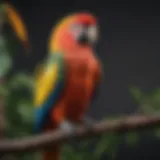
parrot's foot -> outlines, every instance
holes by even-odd
[[[76,126],[73,124],[67,121],[63,121],[60,125],[59,128],[64,131],[68,133],[74,133],[76,129]]]
[[[78,126],[68,121],[64,121],[60,124],[59,128],[63,131],[68,134],[72,134],[72,139],[71,137],[70,142],[76,142],[77,140],[73,138],[76,136],[76,130]]]

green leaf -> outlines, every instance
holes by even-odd
[[[32,104],[24,101],[20,102],[22,103],[19,103],[18,109],[18,113],[21,115],[23,122],[30,124],[34,123],[33,122],[33,111],[34,113],[33,109],[34,111]]]
[[[122,138],[122,135],[120,134],[115,134],[117,133],[113,134],[112,132],[112,137],[113,137],[109,147],[107,150],[108,155],[109,155],[112,160],[116,158],[118,146]]]
[[[132,86],[129,88],[130,92],[135,100],[139,102],[141,102],[143,100],[144,94],[145,93],[143,93],[137,88],[134,86]]]
[[[152,105],[145,103],[144,104],[140,104],[139,107],[139,111],[140,109],[141,113],[146,114],[151,114],[155,113],[155,109]]]
[[[160,89],[158,88],[153,90],[151,90],[153,91],[147,94],[146,95],[142,104],[140,104],[140,107],[144,114],[145,113],[149,113],[149,114],[157,112],[160,110]]]
[[[32,90],[33,86],[34,86],[34,82],[32,77],[23,73],[19,73],[14,76],[13,77],[10,81],[10,85],[14,88],[19,88],[20,86],[23,87],[27,88],[31,90]]]
[[[101,136],[99,141],[96,146],[95,150],[93,154],[95,156],[93,156],[96,160],[100,159],[101,155],[106,152],[112,157],[113,155],[117,150],[117,146],[119,143],[120,138],[119,135],[115,134],[105,134]]]
[[[1,65],[0,70],[0,77],[4,77],[10,70],[12,66],[12,60],[8,53],[4,51],[1,51],[0,49],[0,67]],[[1,43],[1,40],[0,42]],[[1,44],[0,45],[1,47]]]
[[[138,109],[141,113],[150,114],[154,113],[160,110],[160,88],[153,89],[150,93],[142,93],[139,89],[135,87],[131,87],[130,90],[134,98],[138,103],[139,105],[139,109]]]
[[[100,157],[105,151],[109,146],[111,142],[111,141],[110,137],[105,134],[101,136],[99,142],[97,144],[95,149],[94,154],[95,159],[99,159]]]
[[[85,149],[84,150],[89,147],[90,141],[88,140],[84,140],[82,141],[81,141],[79,145],[81,149]]]
[[[0,96],[5,97],[7,97],[9,94],[9,89],[7,85],[5,84],[1,84],[0,87]]]
[[[34,110],[32,102],[29,96],[29,95],[25,96],[26,90],[24,93],[24,86],[19,84],[22,84],[20,83],[16,83],[16,88],[14,85],[15,83],[10,83],[10,92],[7,101],[7,125],[7,132],[9,137],[18,137],[25,136],[31,134],[33,125],[33,110]],[[28,93],[31,94],[31,93],[32,92]]]
[[[160,128],[156,128],[154,132],[154,135],[158,138],[160,138]]]
[[[65,160],[75,160],[77,156],[75,152],[71,146],[69,145],[65,145],[63,148],[62,155],[62,159]]]
[[[130,132],[126,134],[125,139],[127,144],[132,147],[134,146],[138,143],[139,139],[139,137],[138,133],[134,132]]]

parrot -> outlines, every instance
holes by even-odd
[[[35,111],[35,116],[34,131],[37,133],[43,133],[56,130],[58,128],[66,130],[68,129],[71,130],[77,125],[85,125],[90,126],[92,122],[86,115],[90,105],[96,99],[98,90],[99,91],[102,74],[102,67],[100,61],[95,53],[94,48],[98,40],[99,35],[99,31],[96,17],[92,14],[87,12],[77,12],[64,17],[55,25],[51,31],[48,41],[48,54],[45,60],[38,68],[35,75],[34,101]],[[60,144],[56,144],[56,145],[53,149],[45,150],[42,155],[44,160],[60,160],[61,146]]]

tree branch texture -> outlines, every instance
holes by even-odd
[[[33,151],[44,148],[53,146],[57,143],[63,143],[74,138],[74,139],[78,140],[81,138],[85,138],[87,137],[99,135],[105,132],[107,133],[112,132],[117,132],[115,133],[121,132],[125,132],[140,129],[155,127],[159,125],[160,125],[160,115],[147,116],[143,115],[135,115],[133,116],[123,117],[123,118],[111,120],[104,121],[94,124],[94,125],[91,130],[89,130],[85,127],[80,127],[75,129],[74,133],[61,131],[62,130],[56,130],[56,131],[44,134],[38,135],[33,136],[20,139],[10,140],[1,140],[0,143],[0,153],[9,153],[27,151]]]

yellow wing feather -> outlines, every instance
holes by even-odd
[[[35,106],[37,106],[37,107],[41,105],[49,96],[53,90],[56,85],[57,81],[58,73],[58,69],[59,69],[57,64],[55,63],[51,65],[47,68],[39,73],[39,76],[37,76],[35,84]]]

